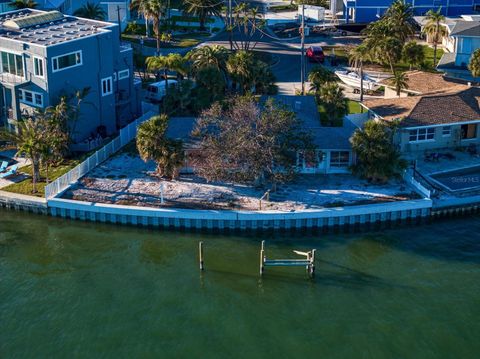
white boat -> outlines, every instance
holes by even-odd
[[[356,89],[360,89],[361,83],[361,79],[359,74],[353,71],[343,71],[339,70],[334,72],[339,78],[343,82],[347,85]],[[366,91],[374,91],[378,89],[381,85],[378,80],[376,80],[364,74],[363,79],[363,89]]]

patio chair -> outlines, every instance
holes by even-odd
[[[3,161],[0,166],[0,173],[4,172],[7,168],[8,167],[8,163],[7,161]]]
[[[0,179],[1,179],[16,175],[17,173],[18,167],[19,166],[15,165],[11,167],[10,170],[4,173],[0,174]]]

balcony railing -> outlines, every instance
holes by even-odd
[[[132,47],[131,43],[127,42],[121,42],[120,45],[120,52],[127,51],[131,50],[132,48]]]
[[[22,84],[28,82],[28,81],[25,77],[19,76],[5,72],[1,72],[3,73],[0,73],[0,83],[4,84],[17,85]]]

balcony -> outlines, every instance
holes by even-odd
[[[2,72],[1,74],[0,72],[0,83],[4,85],[16,86],[17,85],[23,84],[29,82],[25,77],[23,77],[11,74],[6,72]]]
[[[127,42],[121,42],[120,45],[120,52],[123,52],[132,50],[132,46],[131,43]]]

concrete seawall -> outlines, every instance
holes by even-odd
[[[49,213],[46,199],[41,198],[2,191],[0,191],[0,208],[3,207],[9,209],[25,211],[34,213],[45,214]]]
[[[419,220],[430,216],[432,204],[432,200],[426,199],[359,206],[355,206],[291,212],[269,211],[248,212],[244,211],[185,210],[181,209],[167,209],[114,205],[68,200],[55,198],[48,201],[49,212],[52,216],[96,222],[125,224],[154,227],[170,228],[230,230],[250,230],[273,229],[273,230],[342,227],[388,222],[406,222],[413,219]]]

